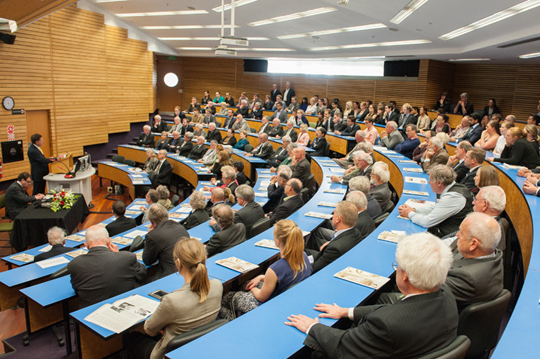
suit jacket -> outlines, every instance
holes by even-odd
[[[468,132],[462,137],[458,140],[459,142],[463,141],[467,141],[471,143],[474,146],[477,141],[481,138],[482,130],[483,132],[481,125],[477,124],[474,128],[470,128]]]
[[[219,143],[223,142],[222,141],[222,136],[219,130],[217,128],[213,131],[208,131],[207,140],[207,142],[212,142],[210,141],[215,140]]]
[[[268,213],[274,210],[280,203],[282,197],[284,193],[284,187],[278,186],[277,183],[275,185],[271,184],[269,184],[267,190],[268,196],[268,200],[264,206],[263,205],[263,209],[264,213]]]
[[[53,245],[50,251],[42,253],[34,257],[34,263],[43,260],[57,256],[74,250],[73,248],[66,247],[65,248],[63,244],[55,244],[57,245]]]
[[[184,224],[186,229],[188,230],[208,221],[210,218],[206,210],[202,209],[200,210],[196,210],[191,213],[186,219]]]
[[[233,126],[236,120],[236,117],[234,116],[230,117],[226,117],[223,123],[222,128],[228,129],[232,129]]]
[[[359,231],[354,227],[343,232],[329,242],[323,249],[323,250],[312,256],[314,261],[312,264],[313,273],[317,272],[341,256],[362,241],[362,237]]]
[[[271,132],[272,128],[271,124],[269,123],[265,124],[267,125],[262,125],[257,132],[258,133],[264,133],[269,134]],[[282,127],[281,125],[280,127]]]
[[[380,205],[376,199],[374,198],[368,193],[366,196],[367,198],[367,208],[366,210],[372,219],[376,219],[378,217],[383,213],[381,209]]]
[[[239,107],[234,114],[235,116],[241,113],[242,117],[247,118],[249,115],[249,107],[247,106],[242,108]]]
[[[187,157],[191,159],[196,160],[201,159],[204,155],[206,153],[207,149],[205,145],[194,145],[193,148]]]
[[[43,181],[43,177],[49,173],[49,168],[48,164],[54,161],[54,159],[46,158],[36,146],[32,144],[28,147],[27,156],[29,160],[31,168],[31,179],[34,181]]]
[[[365,238],[374,231],[376,227],[374,222],[372,218],[369,214],[367,210],[365,210],[359,213],[358,214],[358,218],[356,223],[354,227],[359,231],[362,240]]]
[[[17,215],[21,212],[27,207],[29,202],[35,201],[35,196],[29,196],[23,187],[15,180],[8,188],[5,194],[5,202],[6,214],[10,219],[14,220]]]
[[[284,90],[283,95],[283,100],[286,104],[288,107],[293,99],[291,98],[295,96],[295,92],[294,89],[290,88],[289,88],[287,93],[287,89]]]
[[[477,173],[480,168],[480,166],[477,167],[471,171],[469,170],[459,183],[460,183],[466,186],[469,190],[473,191],[477,188],[474,179]]]
[[[126,217],[123,215],[117,218],[112,222],[106,225],[105,229],[106,229],[109,235],[109,237],[111,237],[124,232],[133,228],[137,226],[136,219]]]
[[[283,137],[283,127],[284,126],[280,125],[276,127],[272,127],[269,133],[268,132],[269,137],[274,137],[278,136]]]
[[[355,136],[355,133],[360,129],[359,125],[355,123],[351,128],[351,126],[347,126],[345,130],[341,131],[341,136]]]
[[[181,136],[183,137],[184,136],[186,132],[192,132],[193,134],[194,128],[194,127],[190,125],[186,126],[182,126],[181,130],[179,131]]]
[[[252,151],[253,156],[263,158],[261,159],[267,160],[273,155],[274,151],[272,146],[270,142],[268,141],[263,144],[258,146],[257,148]]]
[[[306,181],[309,176],[311,173],[311,166],[309,162],[306,158],[304,158],[294,166],[290,166],[293,172],[291,178],[298,178],[302,183],[304,187],[306,185]]]
[[[199,113],[198,115],[193,115],[190,122],[194,123],[195,124],[200,123],[204,123],[204,118],[205,116]]]
[[[207,258],[227,250],[245,241],[246,237],[246,229],[243,223],[233,223],[228,227],[220,231],[215,233],[210,239],[206,246],[207,254]]]
[[[436,165],[443,164],[441,165],[445,165],[448,161],[449,155],[446,151],[445,149],[441,149],[433,155],[430,160],[431,161],[426,161],[422,162],[422,167],[425,172],[426,172],[431,168]]]
[[[176,153],[178,151],[179,145],[180,147],[183,143],[184,142],[182,138],[174,139],[174,138],[169,140],[168,149],[168,151],[172,153]]]
[[[246,238],[251,238],[251,229],[254,224],[261,219],[264,218],[264,212],[261,206],[257,202],[252,201],[247,203],[244,207],[236,212],[234,216],[234,223],[241,223],[245,225],[246,233]]]
[[[248,124],[246,120],[245,119],[238,123],[237,121],[233,124],[232,129],[235,131],[239,131],[244,130],[249,133],[250,133],[250,129]]]
[[[451,290],[455,297],[460,310],[473,303],[492,300],[500,294],[503,289],[503,279],[504,275],[503,260],[503,252],[497,249],[495,251],[495,257],[478,259],[472,258],[465,258],[458,252],[454,257],[454,261],[446,279],[445,286]]]
[[[151,128],[151,132],[160,133],[167,130],[167,124],[164,122],[162,121],[158,124],[154,123]]]
[[[202,159],[205,166],[212,166],[217,157],[217,154],[215,150],[208,149],[204,155]]]
[[[287,111],[284,109],[283,108],[277,117],[276,115],[278,111],[276,110],[269,119],[269,122],[272,122],[274,118],[278,118],[280,121],[280,123],[286,123],[288,119],[287,115]]]
[[[203,120],[202,122],[206,124],[209,124],[211,122],[216,123],[216,119],[214,115],[209,115],[211,116],[205,116],[204,115]]]
[[[80,299],[80,308],[85,307],[99,302],[130,290],[136,288],[138,284],[146,275],[146,266],[137,261],[135,254],[126,251],[116,252],[112,252],[107,247],[97,246],[89,249],[87,254],[74,258],[67,266],[69,272],[71,276],[71,284],[78,295]]]
[[[270,95],[272,102],[276,102],[276,99],[278,95],[281,95],[281,93],[279,89],[275,89],[277,90],[272,90],[270,94],[271,96]]]
[[[290,130],[288,129],[284,130],[283,134],[284,135],[280,137],[290,136],[291,138],[291,142],[296,142],[298,138],[298,134],[295,128],[291,128]]]
[[[388,136],[381,139],[382,145],[390,149],[394,149],[395,146],[405,140],[403,138],[399,131],[395,130],[390,134]]]
[[[347,126],[347,124],[345,120],[343,119],[338,123],[336,124],[332,119],[330,126],[331,126],[331,130],[335,132],[336,131],[342,132],[346,130]]]
[[[457,173],[456,182],[461,183],[461,180],[466,176],[469,171],[469,168],[466,167],[464,163],[464,161],[459,161],[453,166],[453,170]]]
[[[174,247],[180,238],[185,237],[189,237],[187,230],[180,224],[172,220],[167,220],[160,223],[152,230],[146,234],[144,243],[143,262],[147,265],[151,265],[157,261],[158,261],[157,270],[150,281],[159,279],[177,271],[173,257],[173,253]]]
[[[269,161],[281,163],[282,162],[288,157],[288,153],[286,149],[282,146],[277,149],[269,160]]]
[[[303,344],[317,350],[324,351],[328,358],[352,359],[369,358],[415,358],[447,347],[457,337],[458,316],[454,297],[451,292],[443,287],[435,292],[410,297],[392,304],[388,304],[358,307],[354,308],[354,321],[356,325],[350,329],[344,330],[328,327],[322,324],[316,324],[312,326]]]
[[[151,133],[150,133],[147,135],[144,134],[144,132],[140,134],[140,135],[137,142],[137,146],[150,147],[154,148],[155,147],[155,143],[153,134]]]
[[[188,156],[192,150],[194,145],[193,142],[189,141],[184,141],[180,147],[178,148],[180,157],[181,156]]]
[[[180,132],[182,128],[182,124],[177,125],[173,124],[171,128],[170,128],[168,132],[171,133],[175,131]]]
[[[383,213],[387,212],[393,205],[393,203],[391,200],[392,193],[389,188],[387,182],[377,186],[370,190],[369,194],[376,199],[380,206]]]
[[[157,186],[162,184],[167,186],[169,185],[172,173],[172,167],[169,162],[165,159],[165,160],[159,169],[159,172],[154,172],[156,175],[156,182]],[[157,166],[159,167],[159,162]],[[156,166],[156,170],[158,169]]]
[[[300,194],[293,196],[283,203],[276,207],[270,218],[271,224],[272,226],[278,221],[282,219],[286,219],[288,217],[297,210],[304,205],[304,203]]]
[[[259,120],[262,119],[263,114],[263,110],[262,107],[258,109],[260,110],[251,110],[253,111],[249,114],[248,115],[249,118],[254,118]]]

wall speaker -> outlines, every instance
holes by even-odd
[[[16,36],[17,35],[13,35],[5,33],[0,33],[0,41],[4,42],[6,44],[14,44]]]

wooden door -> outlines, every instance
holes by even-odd
[[[44,140],[44,144],[41,148],[46,158],[51,156],[50,141],[49,110],[32,110],[32,111],[26,111],[27,140],[27,143],[31,143],[30,139],[33,134],[38,133],[42,136]]]

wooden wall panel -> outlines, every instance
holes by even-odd
[[[147,121],[148,113],[153,111],[156,100],[154,59],[145,42],[128,39],[125,30],[104,25],[104,15],[80,9],[72,5],[39,20],[17,31],[17,38],[14,45],[0,44],[0,97],[9,95],[15,99],[16,107],[28,110],[48,110],[50,114],[51,151],[53,155],[71,151],[75,156],[83,154],[83,146],[107,142],[109,133],[127,131],[131,122]],[[25,153],[27,132],[33,132],[31,128],[26,129],[26,115],[14,115],[0,107],[0,141],[7,140],[6,125],[15,125],[16,139],[23,139]],[[20,172],[30,170],[26,158],[24,162],[3,165],[3,180],[14,179]]]
[[[540,98],[540,67],[531,65],[523,65],[518,67],[517,71],[515,91],[513,101],[513,106],[510,112],[516,116],[519,120],[526,120],[529,114],[535,114],[538,112],[537,108]]]

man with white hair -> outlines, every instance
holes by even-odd
[[[80,308],[85,307],[136,288],[138,284],[147,274],[146,266],[138,261],[135,254],[127,251],[119,252],[117,246],[111,242],[108,233],[102,225],[94,225],[87,229],[85,234],[88,253],[73,259],[67,266],[68,271],[71,276],[71,283],[80,300]]]
[[[251,238],[251,229],[256,222],[264,218],[264,212],[262,208],[258,203],[254,201],[255,197],[255,193],[253,188],[248,185],[244,184],[236,188],[235,193],[238,204],[243,207],[234,213],[234,223],[243,223],[246,228],[246,237],[247,239]]]
[[[267,116],[263,116],[261,121],[262,123],[262,124],[257,133],[259,134],[264,133],[269,134],[272,128],[271,127],[269,123],[269,120]]]
[[[306,155],[305,148],[301,147],[296,147],[293,151],[291,166],[292,172],[292,178],[298,178],[301,182],[305,188],[307,180],[311,173],[311,166],[309,161],[307,160]]]
[[[472,103],[468,102],[468,93],[462,93],[460,96],[460,100],[455,107],[453,111],[454,114],[467,115],[471,115],[474,111],[474,107]]]
[[[153,184],[157,187],[158,185],[162,185],[169,186],[172,173],[172,168],[171,164],[167,160],[167,150],[160,150],[158,153],[158,163],[156,167],[155,171],[148,172]]]
[[[178,148],[178,154],[181,156],[186,156],[190,153],[193,148],[193,143],[192,141],[193,137],[193,133],[191,132],[186,132],[182,143]]]
[[[239,131],[243,130],[249,133],[250,133],[250,129],[248,124],[246,120],[244,119],[242,115],[238,114],[236,118],[236,122],[233,124],[232,129],[234,131]]]
[[[399,214],[403,217],[409,218],[412,222],[422,227],[427,228],[429,232],[438,236],[442,237],[458,230],[459,226],[468,213],[472,212],[473,208],[472,202],[473,200],[471,192],[463,185],[455,182],[455,172],[450,168],[444,165],[436,165],[431,168],[429,172],[429,182],[434,193],[440,196],[438,202],[424,205],[414,208],[408,205],[403,205],[398,208]]]
[[[208,124],[208,132],[206,140],[209,142],[210,142],[213,140],[217,141],[217,143],[221,143],[222,141],[222,136],[220,132],[216,127],[215,123],[212,122]]]
[[[391,200],[392,193],[388,185],[390,178],[390,173],[387,164],[379,161],[374,164],[370,176],[370,183],[375,186],[368,192],[376,199],[380,206],[383,213],[385,213],[391,210],[394,204]]]
[[[430,138],[427,149],[424,153],[421,160],[421,164],[424,171],[428,172],[430,168],[436,165],[442,164],[446,165],[448,161],[449,155],[445,149],[444,144],[441,138],[436,136]]]
[[[249,102],[246,100],[242,100],[240,101],[240,105],[239,107],[235,113],[236,116],[241,115],[244,117],[248,117],[249,113]]]
[[[316,304],[315,309],[321,312],[320,317],[337,319],[348,318],[356,324],[348,330],[331,328],[319,323],[318,318],[312,319],[303,315],[290,315],[288,324],[307,334],[305,345],[323,353],[327,358],[409,358],[418,357],[447,347],[457,337],[458,314],[454,297],[450,291],[443,286],[449,269],[452,263],[452,255],[449,249],[435,236],[425,233],[417,233],[404,238],[398,243],[396,253],[396,283],[404,298],[394,304],[363,306],[352,308],[342,308],[334,304]]]
[[[264,160],[267,160],[273,155],[274,151],[272,146],[270,142],[268,142],[268,136],[266,133],[258,134],[258,138],[259,144],[251,153],[247,153],[244,155],[249,156],[253,156],[258,157]]]
[[[158,114],[154,116],[154,123],[151,128],[151,132],[158,133],[160,133],[167,130],[167,126],[162,120],[161,116]]]
[[[371,156],[363,151],[356,151],[353,157],[355,166],[350,168],[345,171],[343,176],[339,176],[331,175],[331,181],[335,183],[340,183],[346,185],[348,185],[351,179],[357,176],[370,176],[372,170],[373,164],[373,160]]]
[[[280,95],[281,95],[281,93],[277,86],[277,84],[273,84],[272,86],[272,90],[270,94],[272,102],[276,102],[277,96]]]
[[[57,256],[61,254],[66,253],[73,250],[73,248],[64,247],[66,235],[64,229],[56,226],[52,226],[47,232],[48,242],[51,247],[49,251],[39,254],[34,257],[34,262],[36,262]]]
[[[168,146],[170,152],[172,153],[176,153],[178,150],[183,141],[180,137],[180,132],[177,131],[173,131],[172,135],[173,137],[170,141],[169,145]]]
[[[271,127],[269,134],[268,132],[269,137],[274,137],[278,138],[283,137],[283,127],[279,119],[276,118],[272,120],[272,129]]]
[[[216,140],[212,140],[211,142],[210,140],[210,148],[207,150],[202,158],[197,161],[201,163],[206,166],[212,166],[214,162],[217,157],[217,153],[216,148],[218,143]]]
[[[472,149],[471,144],[467,141],[463,141],[458,143],[456,147],[455,154],[448,159],[447,166],[451,167],[456,173],[456,182],[460,182],[467,174],[469,172],[469,168],[466,167],[465,162],[465,158],[468,151]]]
[[[168,132],[172,134],[175,131],[180,132],[182,128],[182,125],[180,117],[176,116],[175,118],[174,116],[174,123],[171,128],[170,128]]]
[[[143,132],[139,137],[137,141],[137,146],[148,147],[154,148],[155,147],[155,143],[153,135],[151,132],[151,126],[147,125],[146,124],[143,128]]]
[[[355,134],[356,145],[354,147],[346,156],[339,159],[334,159],[334,160],[341,168],[346,169],[347,169],[355,164],[354,163],[353,155],[356,151],[360,150],[360,144],[365,142],[366,133],[362,130],[358,130]]]
[[[287,148],[291,142],[291,138],[288,136],[284,136],[282,139],[282,146],[277,149],[274,153],[267,161],[267,162],[271,167],[272,168],[276,168],[288,157],[288,153]]]
[[[284,136],[288,136],[290,137],[292,142],[296,142],[298,138],[298,134],[294,128],[294,120],[288,120],[287,123],[287,127],[284,131],[283,134],[283,138]],[[276,138],[281,138],[278,136],[276,136]]]
[[[291,84],[288,80],[285,85],[285,89],[283,92],[283,100],[287,106],[291,105],[292,99],[295,95],[295,93],[294,89],[291,88]]]
[[[352,178],[349,182],[349,189],[351,192],[355,191],[359,191],[363,193],[366,197],[367,201],[367,208],[366,210],[372,219],[375,219],[382,215],[382,211],[378,201],[369,194],[370,188],[370,179],[365,176],[359,176]]]
[[[403,137],[397,129],[398,127],[396,122],[391,121],[386,124],[386,130],[381,132],[380,137],[381,135],[381,141],[383,146],[389,149],[393,149],[398,144],[404,141]]]
[[[199,160],[203,157],[207,150],[206,146],[205,145],[205,140],[204,136],[198,136],[196,145],[193,146],[193,148],[187,157],[193,160]]]

